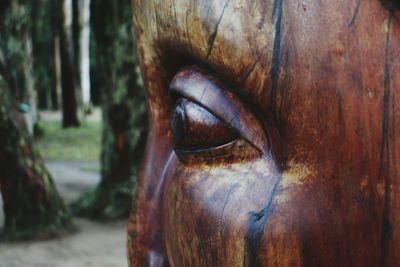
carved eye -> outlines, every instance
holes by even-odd
[[[173,111],[171,122],[175,140],[175,149],[194,150],[210,148],[223,145],[232,141],[238,138],[238,135],[212,114],[202,107],[184,98],[180,98],[177,103]]]
[[[171,83],[169,90],[176,100],[171,117],[171,125],[175,141],[175,151],[180,159],[186,161],[192,161],[196,162],[199,158],[215,160],[228,157],[232,159],[245,158],[259,156],[268,151],[268,141],[267,136],[260,122],[255,116],[242,102],[242,101],[214,77],[202,69],[196,66],[191,66],[183,69],[176,74]]]

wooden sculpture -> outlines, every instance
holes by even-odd
[[[128,247],[130,266],[205,266],[400,266],[400,14],[398,1],[361,0],[304,0],[133,0],[133,13],[142,71],[147,95],[150,127],[147,147],[137,186],[137,191],[129,226]]]

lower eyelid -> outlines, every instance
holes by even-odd
[[[179,149],[175,149],[175,152],[180,160],[184,163],[198,163],[202,161],[209,161],[216,162],[216,161],[230,158],[233,160],[239,160],[252,158],[261,156],[261,153],[252,145],[242,138],[239,138],[226,144],[220,146],[202,149],[190,150]]]

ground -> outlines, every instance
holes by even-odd
[[[82,219],[74,218],[77,229],[76,233],[55,240],[32,242],[23,242],[8,244],[0,244],[0,267],[84,267],[88,266],[103,267],[127,267],[126,246],[126,235],[127,221],[120,221],[108,223],[100,223]],[[94,188],[100,179],[99,172],[100,167],[96,160],[97,155],[99,155],[100,145],[94,147],[93,142],[100,142],[100,119],[96,114],[88,120],[89,128],[63,131],[56,127],[59,114],[44,114],[44,123],[47,130],[46,137],[39,144],[39,149],[46,159],[46,165],[53,177],[59,192],[67,205],[71,204],[89,189]],[[2,209],[0,208],[0,228],[4,223],[4,217]],[[76,151],[75,156],[64,151]],[[77,147],[82,147],[82,153],[78,152]],[[78,136],[80,142],[74,142]],[[60,136],[54,140],[54,135]],[[53,141],[54,145],[49,146]],[[93,137],[98,139],[93,141]],[[0,197],[0,207],[2,206]]]
[[[122,267],[127,266],[126,253],[126,229],[127,223],[123,221],[108,223],[99,223],[81,219],[75,219],[75,223],[78,228],[78,232],[74,234],[56,240],[35,242],[4,244],[0,244],[0,267],[78,267],[85,266],[108,267]],[[94,187],[99,180],[99,175],[91,170],[98,168],[97,163],[67,162],[45,162],[53,176],[60,194],[63,198],[67,205],[74,201],[87,190]],[[3,215],[1,212],[0,217],[0,223],[3,224]]]

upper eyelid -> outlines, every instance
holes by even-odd
[[[174,77],[170,84],[169,90],[197,103],[204,107],[226,124],[234,129],[247,141],[253,145],[262,152],[266,152],[268,148],[268,140],[261,124],[254,114],[247,109],[236,96],[221,84],[207,74],[201,69],[195,66],[191,66],[183,69]]]

